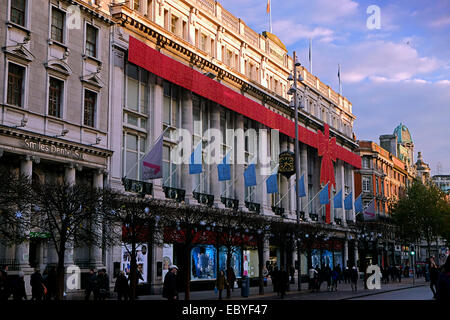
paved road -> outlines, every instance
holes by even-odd
[[[400,290],[377,294],[364,297],[349,299],[350,300],[432,300],[433,296],[429,286],[421,286],[413,288]]]

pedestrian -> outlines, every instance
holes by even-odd
[[[97,279],[98,299],[99,300],[106,300],[109,294],[109,279],[107,274],[106,273],[106,269],[102,269],[98,271]],[[94,296],[95,298],[95,293]]]
[[[219,295],[219,300],[222,300],[222,292],[226,285],[227,287],[229,284],[225,276],[225,274],[223,270],[220,270],[219,275],[216,280],[216,287],[218,291]]]
[[[331,290],[332,272],[330,267],[327,265],[324,269],[324,280],[326,281],[327,285],[327,291],[331,291]]]
[[[283,299],[288,288],[289,284],[289,276],[287,271],[283,269],[285,268],[283,267],[281,267],[279,272],[278,275],[278,287],[281,299]]]
[[[430,275],[429,271],[430,263],[430,259],[427,258],[426,260],[424,273],[425,277],[425,281],[428,282],[430,281]]]
[[[8,300],[9,296],[9,288],[7,276],[6,276],[4,271],[2,270],[0,270],[0,301],[3,301]]]
[[[48,273],[47,278],[46,278],[44,283],[47,289],[46,299],[48,300],[55,299],[56,297],[57,283],[57,279],[56,268],[54,267],[50,267],[48,271]]]
[[[114,289],[114,293],[116,291],[118,300],[122,300],[122,296],[126,302],[127,301],[129,296],[129,291],[128,280],[123,270],[121,270],[118,275],[116,281]]]
[[[266,288],[267,284],[267,278],[269,274],[269,272],[266,266],[263,267],[263,273],[264,285]],[[234,275],[234,272],[233,273]]]
[[[399,283],[401,283],[402,271],[402,266],[400,265],[401,266],[397,266],[396,271],[397,276]]]
[[[19,271],[19,275],[18,276],[12,283],[12,290],[13,298],[16,302],[17,301],[27,300],[27,295],[25,289],[24,273],[23,271]]]
[[[47,291],[46,287],[45,287],[43,278],[40,272],[39,268],[35,268],[33,273],[30,278],[30,284],[32,288],[32,296],[31,300],[34,300],[41,301],[44,295],[44,292]]]
[[[338,279],[339,283],[341,282],[342,278],[342,270],[340,264],[338,264],[335,268],[338,275]]]
[[[97,285],[97,274],[96,274],[94,269],[91,268],[88,276],[87,283],[85,291],[85,300],[89,300],[90,298],[91,293],[93,293],[94,296],[94,300],[97,300],[97,293],[96,289]]]
[[[333,291],[337,292],[337,285],[339,280],[340,274],[339,269],[336,267],[332,272],[331,276],[332,280],[332,286],[331,291]]]
[[[233,268],[231,268],[227,270],[227,273],[228,283],[232,291],[234,292],[234,287],[236,279],[235,273]],[[266,268],[265,270],[267,270]]]
[[[436,298],[437,300],[446,301],[450,301],[450,256],[447,256],[447,257],[446,261],[441,270],[440,275],[439,273],[436,289]]]
[[[295,269],[293,265],[291,265],[289,270],[290,272],[290,282],[291,284],[295,284]]]
[[[322,270],[319,266],[320,265],[316,265],[316,269],[318,273],[317,276],[316,287],[317,291],[320,291],[321,284],[324,280],[323,268]]]
[[[353,265],[350,271],[350,279],[351,283],[352,291],[357,292],[357,283],[359,274],[357,269],[355,265]]]
[[[178,300],[178,296],[177,283],[176,277],[178,270],[177,266],[174,265],[170,266],[169,271],[166,275],[164,279],[163,289],[163,293],[162,295],[163,297],[168,299],[169,300]]]
[[[309,288],[313,291],[311,292],[315,292],[316,288],[316,282],[318,277],[318,273],[316,269],[312,266],[311,267],[309,270]]]
[[[347,265],[344,270],[343,272],[344,282],[345,284],[350,283],[350,270],[348,266],[349,265]]]
[[[430,272],[430,288],[433,294],[433,298],[436,298],[436,288],[438,280],[439,274],[439,270],[434,258],[434,256],[433,255],[430,259],[430,268],[429,266]]]
[[[280,292],[279,289],[279,272],[278,267],[275,267],[273,271],[272,272],[271,276],[273,288],[274,292],[276,292],[278,296]]]

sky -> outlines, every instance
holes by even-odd
[[[450,174],[450,0],[373,0],[369,1],[349,0],[272,0],[272,30],[288,48],[290,56],[295,50],[301,63],[309,69],[308,48],[312,37],[312,73],[338,92],[339,88],[337,75],[338,63],[341,67],[342,94],[352,103],[355,117],[354,131],[358,140],[371,140],[379,144],[379,135],[392,134],[396,126],[402,123],[410,130],[414,144],[414,161],[418,160],[417,153],[421,151],[425,162],[430,165],[432,175],[436,174],[440,163],[440,174]],[[269,18],[266,12],[267,0],[221,0],[222,5],[258,33],[269,30]],[[376,24],[373,5],[379,8],[379,29]]]

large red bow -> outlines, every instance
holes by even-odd
[[[334,137],[329,140],[329,125],[325,123],[324,126],[324,133],[317,131],[318,147],[318,155],[322,157],[321,165],[320,182],[326,184],[328,183],[328,197],[330,197],[331,186],[336,187],[333,162],[337,161],[336,160],[337,149],[336,138]],[[330,223],[330,204],[326,204],[326,223]]]

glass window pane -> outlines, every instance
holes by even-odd
[[[138,98],[139,82],[136,80],[130,77],[128,77],[127,90],[127,107],[133,110],[137,111],[138,109]]]
[[[163,160],[165,161],[169,161],[170,157],[169,158],[170,154],[170,150],[169,147],[165,146],[163,148]]]
[[[170,101],[171,101],[169,97],[164,96],[164,102],[163,119],[164,123],[171,125],[171,110]]]
[[[146,84],[141,82],[140,85],[140,109],[139,111],[143,113],[147,113],[148,111],[148,106],[147,108],[148,100],[148,89]]]
[[[147,120],[143,118],[141,118],[140,121],[141,121],[140,123],[140,127],[144,129],[146,129],[147,125]]]
[[[128,178],[137,179],[137,173],[138,165],[136,165],[138,158],[137,153],[128,151],[126,153],[126,175]]]
[[[145,139],[141,137],[139,140],[140,142],[140,150],[138,150],[142,153],[144,153],[146,150],[146,139]]]
[[[137,126],[138,122],[138,118],[129,114],[128,115],[128,124],[130,124],[134,126]]]
[[[126,141],[126,148],[129,150],[133,150],[137,151],[137,136],[129,134],[127,134]]]

